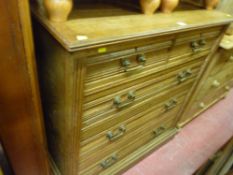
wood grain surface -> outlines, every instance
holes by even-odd
[[[12,167],[15,174],[20,175],[49,175],[49,168],[47,158],[46,142],[45,138],[41,108],[35,64],[35,60],[32,37],[30,21],[29,5],[27,0],[10,0],[8,1],[0,1],[0,9],[1,13],[0,22],[1,26],[0,31],[1,42],[0,40],[1,56],[1,62],[0,67],[1,73],[0,80],[1,84],[0,89],[0,137],[8,155]]]

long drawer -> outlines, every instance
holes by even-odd
[[[81,136],[81,140],[87,140],[91,137],[125,120],[126,120],[135,115],[139,112],[148,108],[152,105],[154,100],[159,101],[161,97],[168,95],[173,92],[173,90],[177,89],[189,80],[194,81],[205,58],[201,58],[187,64],[176,67],[173,72],[171,69],[161,74],[161,73],[154,78],[150,78],[148,82],[152,82],[149,87],[144,81],[145,85],[142,89],[140,84],[133,89],[134,91],[139,86],[138,93],[139,97],[135,97],[135,101],[129,102],[129,106],[125,107],[126,108],[120,109],[115,106],[113,102],[114,98],[109,98],[107,102],[107,108],[101,111],[97,106],[96,111],[97,115],[85,121],[85,111],[83,118],[83,126]],[[189,73],[191,69],[192,74]],[[191,84],[189,88],[191,88]]]
[[[155,139],[171,128],[175,127],[174,124],[175,116],[179,109],[181,105],[179,103],[176,108],[167,112],[168,113],[162,114],[150,112],[142,118],[150,117],[153,115],[154,118],[157,118],[157,120],[152,120],[148,122],[136,130],[123,137],[125,138],[120,139],[115,142],[109,142],[107,145],[103,146],[92,153],[88,153],[81,155],[80,162],[80,166],[79,166],[81,173],[79,174],[88,174],[92,175],[97,174],[117,162],[131,153],[135,151],[143,145]],[[127,126],[131,127],[136,124],[141,122],[143,120],[141,119],[138,120],[131,123],[133,124],[128,124]],[[116,156],[116,160],[111,160],[112,156]],[[182,100],[184,97],[179,98]],[[106,139],[106,136],[103,138]],[[82,150],[81,153],[82,154]]]

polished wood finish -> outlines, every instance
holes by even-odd
[[[71,12],[72,20],[61,23],[54,23],[48,20],[41,9],[34,7],[33,12],[35,19],[35,29],[41,86],[46,117],[47,128],[50,151],[54,160],[62,174],[75,175],[116,174],[121,172],[172,137],[177,132],[176,125],[186,101],[202,75],[203,71],[211,59],[213,53],[219,44],[223,31],[233,19],[222,12],[198,10],[189,15],[190,11],[184,11],[174,12],[173,15],[161,14],[146,16],[114,6],[105,5],[105,10],[101,4],[95,6],[89,4],[83,9]],[[102,8],[101,15],[98,10]],[[91,9],[87,14],[87,8]],[[110,10],[112,15],[108,16]],[[138,30],[134,30],[139,26]]]
[[[1,56],[1,62],[0,66],[1,74],[0,79],[1,83],[0,92],[0,109],[1,113],[0,118],[0,136],[14,173],[18,175],[49,175],[49,168],[47,158],[47,152],[44,132],[43,123],[36,71],[30,20],[29,5],[27,0],[10,0],[8,1],[0,1],[0,9],[1,13],[0,22],[1,26],[0,30],[1,42],[0,40]]]

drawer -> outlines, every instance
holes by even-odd
[[[134,105],[126,110],[120,111],[112,115],[108,116],[100,121],[93,123],[93,124],[86,127],[82,128],[81,133],[81,139],[82,141],[90,139],[90,138],[95,136],[99,133],[108,129],[120,123],[125,121],[143,111],[147,109],[152,107],[158,103],[167,99],[167,97],[171,97],[175,94],[184,91],[191,88],[195,79],[196,78],[190,78],[179,86],[176,86],[168,89],[158,94],[154,94],[148,99],[136,105]]]
[[[209,80],[205,81],[205,86],[201,89],[194,102],[192,107],[188,110],[187,115],[191,116],[195,116],[205,110],[213,104],[222,99],[229,90],[230,90],[231,86],[231,81],[233,77],[233,73],[229,74],[225,73],[228,71],[223,71],[221,72],[220,72],[216,75],[209,78],[207,79]]]
[[[196,77],[203,62],[202,57],[200,59],[190,63],[173,68],[157,74],[152,75],[141,80],[141,82],[137,81],[135,86],[130,87],[118,92],[112,94],[105,97],[99,98],[93,101],[84,104],[84,108],[83,119],[82,117],[84,127],[105,118],[108,116],[131,107],[147,99],[156,94],[157,94],[166,89],[174,87],[178,85],[183,84],[179,81],[183,81],[188,80],[185,78],[181,80],[181,74],[187,73],[187,78],[192,78]]]
[[[86,81],[87,83],[106,78],[114,76],[126,75],[130,76],[133,73],[141,73],[144,71],[150,70],[152,68],[167,61],[168,57],[168,48],[171,47],[171,41],[169,42],[161,43],[159,44],[164,46],[163,47],[159,46],[152,50],[153,51],[136,52],[136,49],[133,49],[120,52],[112,54],[116,57],[114,57],[111,55],[105,55],[95,59],[95,62],[87,64],[87,76]]]
[[[135,151],[142,146],[155,139],[163,135],[163,133],[170,129],[175,127],[174,123],[175,119],[175,116],[180,108],[181,105],[179,104],[176,109],[168,111],[168,112],[156,120],[152,120],[148,123],[134,131],[124,136],[121,141],[120,139],[115,142],[109,142],[107,146],[102,147],[93,153],[82,155],[82,150],[81,153],[80,166],[79,166],[81,173],[79,174],[97,174],[102,171],[113,165],[122,159]],[[145,118],[154,114],[149,112],[148,115],[143,117]],[[116,160],[111,160],[112,155],[116,156]],[[158,117],[159,114],[155,114],[154,117]],[[106,141],[106,136],[104,138]],[[140,122],[141,120],[137,121]]]
[[[184,37],[184,36],[177,39],[173,47],[172,46],[169,52],[169,59],[173,60],[182,58],[184,56],[188,56],[199,53],[200,52],[206,51],[208,50],[209,52],[216,40],[216,39],[219,35],[220,34],[219,31],[215,31],[207,34],[206,33],[202,33],[195,35]]]
[[[206,85],[204,86],[207,86],[203,88],[203,92],[205,92],[205,94],[202,93],[200,96],[201,98],[206,96],[206,94],[211,93],[213,93],[214,95],[215,91],[216,91],[223,86],[229,82],[233,77],[232,65],[226,64],[228,65],[225,65],[223,70],[220,71],[222,72],[219,72],[213,76],[212,76],[206,81]]]

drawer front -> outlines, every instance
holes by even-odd
[[[178,84],[176,81],[176,84],[166,88],[161,91],[157,91],[156,87],[153,93],[152,94],[151,92],[148,98],[142,101],[123,110],[117,110],[111,115],[105,115],[102,119],[87,126],[82,128],[81,133],[81,141],[86,140],[107,129],[130,118],[138,113],[151,107],[157,103],[154,102],[159,102],[167,97],[172,96],[177,90],[178,92],[181,87],[183,90],[189,89],[191,88],[196,78],[196,74],[195,76],[187,78],[188,79],[182,79],[182,81],[185,81]],[[181,75],[185,75],[186,71]],[[176,77],[174,78],[177,78],[177,74]]]
[[[144,125],[144,127],[141,127],[125,136],[120,139],[115,141],[111,141],[107,140],[108,144],[101,147],[91,153],[87,154],[82,154],[81,150],[81,157],[79,166],[81,173],[79,174],[97,174],[104,170],[113,165],[128,155],[132,153],[145,144],[163,135],[163,133],[172,128],[174,128],[174,122],[175,116],[180,108],[180,104],[179,103],[175,109],[169,111],[165,114],[156,120],[152,120]],[[143,117],[146,118],[147,116],[154,115],[151,113],[147,113],[149,114]],[[142,120],[133,122],[136,123],[142,121]],[[153,117],[158,117],[158,114]],[[131,125],[136,125],[132,123]],[[106,141],[106,136],[104,138]],[[93,142],[93,146],[95,145]],[[130,123],[129,126],[130,128]]]
[[[233,77],[233,74],[231,70],[231,74],[228,74],[229,71],[225,70],[225,71],[220,72],[216,75],[209,78],[208,79],[205,83],[205,86],[203,86],[196,98],[195,101],[192,106],[185,115],[188,116],[196,116],[209,107],[213,104],[222,99],[225,95],[230,89],[232,84],[231,81]]]
[[[106,96],[84,104],[84,112],[82,120],[83,120],[83,127],[85,127],[104,119],[108,116],[127,110],[132,107],[146,100],[152,96],[161,92],[166,89],[174,87],[181,84],[188,79],[196,77],[203,62],[204,58],[199,59],[184,65],[181,65],[172,69],[157,73],[139,80],[133,83],[136,84],[119,92],[113,92],[113,94]]]

